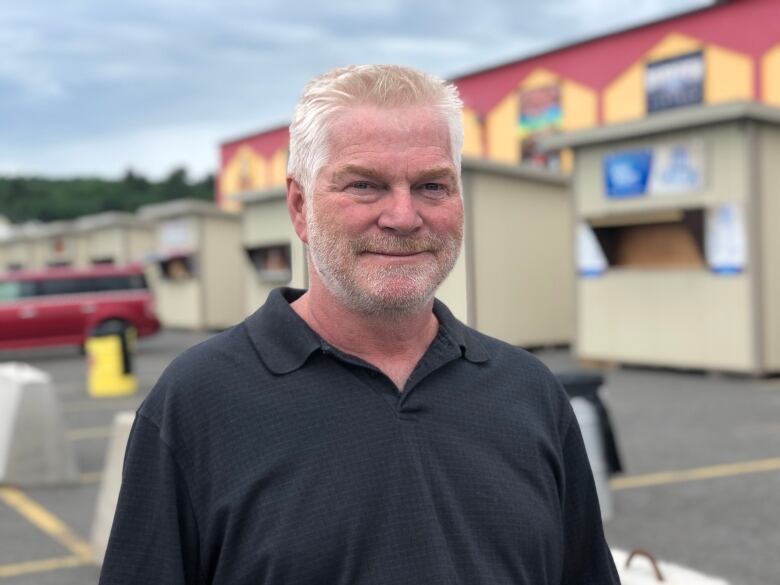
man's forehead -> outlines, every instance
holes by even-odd
[[[444,136],[449,135],[449,127],[447,119],[438,111],[431,107],[423,106],[383,107],[360,105],[342,109],[334,114],[330,121],[331,137],[338,138],[346,127],[353,131],[358,130],[368,134],[375,130],[379,133],[393,131],[408,134],[419,134],[423,132],[437,132]]]
[[[404,168],[400,168],[392,166],[360,163],[346,161],[333,170],[333,180],[337,180],[350,177],[378,178],[384,176],[388,170],[396,172],[404,172],[408,174],[412,174],[416,180],[457,179],[457,173],[452,164],[444,163],[435,163],[431,165],[414,165]]]

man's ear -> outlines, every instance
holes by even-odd
[[[288,211],[295,231],[301,241],[308,245],[308,236],[306,226],[306,207],[303,190],[296,180],[291,177],[287,177],[287,194],[286,198]]]

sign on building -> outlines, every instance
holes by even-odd
[[[698,51],[666,59],[648,63],[645,70],[646,105],[648,114],[674,108],[702,103],[703,97],[704,69],[703,53]]]

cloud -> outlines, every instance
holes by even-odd
[[[144,128],[129,132],[94,138],[81,138],[71,142],[46,145],[39,148],[31,148],[12,153],[0,146],[0,173],[19,175],[87,176],[120,177],[129,167],[153,178],[162,178],[178,167],[186,167],[192,176],[199,177],[215,170],[218,156],[216,144],[227,135],[241,133],[242,129],[237,123],[227,124],[189,124]]]
[[[299,91],[310,77],[333,67],[356,62],[393,62],[420,67],[446,77],[516,58],[524,54],[676,10],[708,3],[703,0],[633,0],[630,11],[618,0],[562,0],[554,2],[496,0],[485,2],[474,0],[376,0],[371,2],[302,0],[284,3],[270,0],[136,0],[129,2],[43,0],[5,5],[0,13],[0,111],[4,115],[0,157],[0,171],[117,175],[129,166],[158,176],[183,163],[196,174],[215,169],[219,141],[288,120]]]

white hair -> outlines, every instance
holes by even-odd
[[[328,132],[335,115],[351,107],[368,105],[383,108],[414,106],[430,107],[438,111],[448,124],[452,161],[459,173],[463,140],[463,128],[461,116],[462,102],[454,85],[437,77],[411,68],[394,65],[361,65],[338,68],[313,79],[305,87],[296,107],[290,129],[288,175],[297,182],[308,200],[318,173],[328,161]]]

